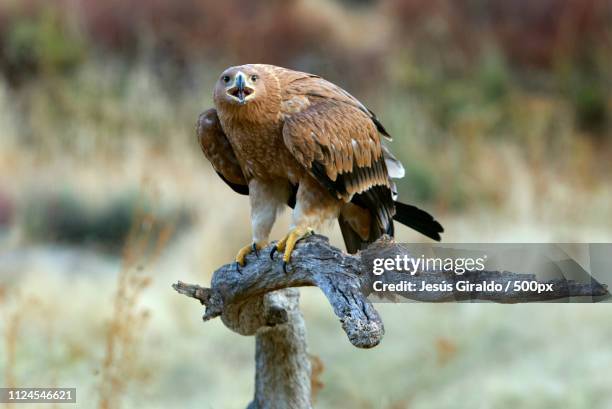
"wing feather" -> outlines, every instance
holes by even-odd
[[[367,114],[355,106],[331,100],[319,102],[296,114],[289,116],[285,121],[283,128],[283,139],[286,146],[298,162],[308,170],[310,174],[332,194],[346,202],[352,202],[369,210],[373,216],[369,234],[376,238],[385,233],[393,232],[392,219],[395,212],[391,186],[385,163],[385,157],[377,129]]]
[[[196,132],[199,143],[203,153],[211,163],[218,174],[233,190],[240,194],[249,195],[248,184],[244,176],[239,162],[234,153],[233,149],[226,136],[222,128],[215,109],[209,109],[200,115],[197,124]]]
[[[339,198],[349,201],[353,195],[361,192],[374,185],[389,185],[385,167],[382,146],[376,129],[365,113],[353,106],[332,101],[325,101],[311,106],[299,113],[291,115],[284,123],[283,132],[284,143],[297,160],[314,174],[330,180],[326,183],[334,186],[333,193]]]
[[[345,90],[338,86],[318,76],[310,74],[289,70],[280,71],[278,76],[281,80],[284,100],[289,100],[293,95],[306,96],[314,103],[331,100],[356,107],[366,115],[372,123],[378,132],[391,141],[392,138],[378,119],[376,115],[357,99]]]

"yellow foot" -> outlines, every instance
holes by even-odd
[[[286,266],[290,262],[292,253],[298,241],[313,234],[314,234],[314,229],[307,227],[296,227],[290,231],[287,235],[276,243],[275,247],[273,247],[269,257],[273,258],[275,251],[284,252],[283,257],[283,270],[287,273]]]
[[[246,263],[246,258],[248,254],[254,253],[258,256],[258,251],[264,248],[267,243],[255,243],[245,246],[239,250],[236,256],[235,260],[240,266],[244,266]]]

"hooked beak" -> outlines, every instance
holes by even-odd
[[[235,78],[234,85],[226,91],[228,94],[237,99],[240,104],[245,104],[246,98],[254,92],[254,90],[246,85],[246,79],[245,75],[240,71]]]

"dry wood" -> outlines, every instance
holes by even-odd
[[[204,321],[220,316],[226,326],[241,335],[256,335],[256,380],[255,397],[248,408],[310,408],[310,365],[306,349],[304,322],[298,306],[299,293],[292,287],[316,286],[323,290],[351,343],[358,348],[372,348],[380,342],[384,333],[382,320],[368,298],[372,291],[372,284],[376,279],[385,283],[414,282],[419,289],[422,282],[429,283],[454,282],[459,279],[474,282],[491,281],[505,285],[510,280],[531,280],[552,285],[553,291],[543,292],[492,292],[421,291],[384,293],[383,298],[405,298],[420,301],[437,302],[479,300],[506,303],[553,300],[576,296],[604,297],[609,295],[606,287],[593,279],[587,284],[561,278],[540,282],[535,275],[492,271],[469,271],[459,276],[451,272],[421,272],[415,275],[388,271],[377,277],[371,273],[372,260],[376,258],[391,258],[410,254],[408,249],[386,237],[381,239],[357,255],[349,255],[330,245],[326,236],[314,235],[301,241],[294,251],[288,274],[283,271],[280,260],[268,257],[272,246],[248,257],[246,266],[239,268],[235,263],[224,265],[214,272],[210,288],[179,282],[172,287],[180,293],[199,300],[206,307]]]

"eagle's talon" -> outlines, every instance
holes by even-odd
[[[271,260],[274,260],[274,256],[277,251],[277,249],[276,245],[274,245],[271,250],[269,254]]]
[[[236,263],[243,267],[246,263],[246,258],[249,254],[254,253],[259,258],[259,250],[265,247],[267,243],[263,242],[254,242],[248,245],[241,248],[237,254],[235,259]]]
[[[282,269],[285,275],[288,275],[289,273],[287,268],[288,264],[288,263],[283,260],[282,265]]]
[[[311,235],[315,233],[312,228],[306,227],[295,227],[284,237],[280,240],[277,243],[273,248],[269,256],[273,259],[274,254],[276,251],[283,252],[283,271],[287,274],[287,270],[286,265],[290,262],[292,253],[298,241]]]

